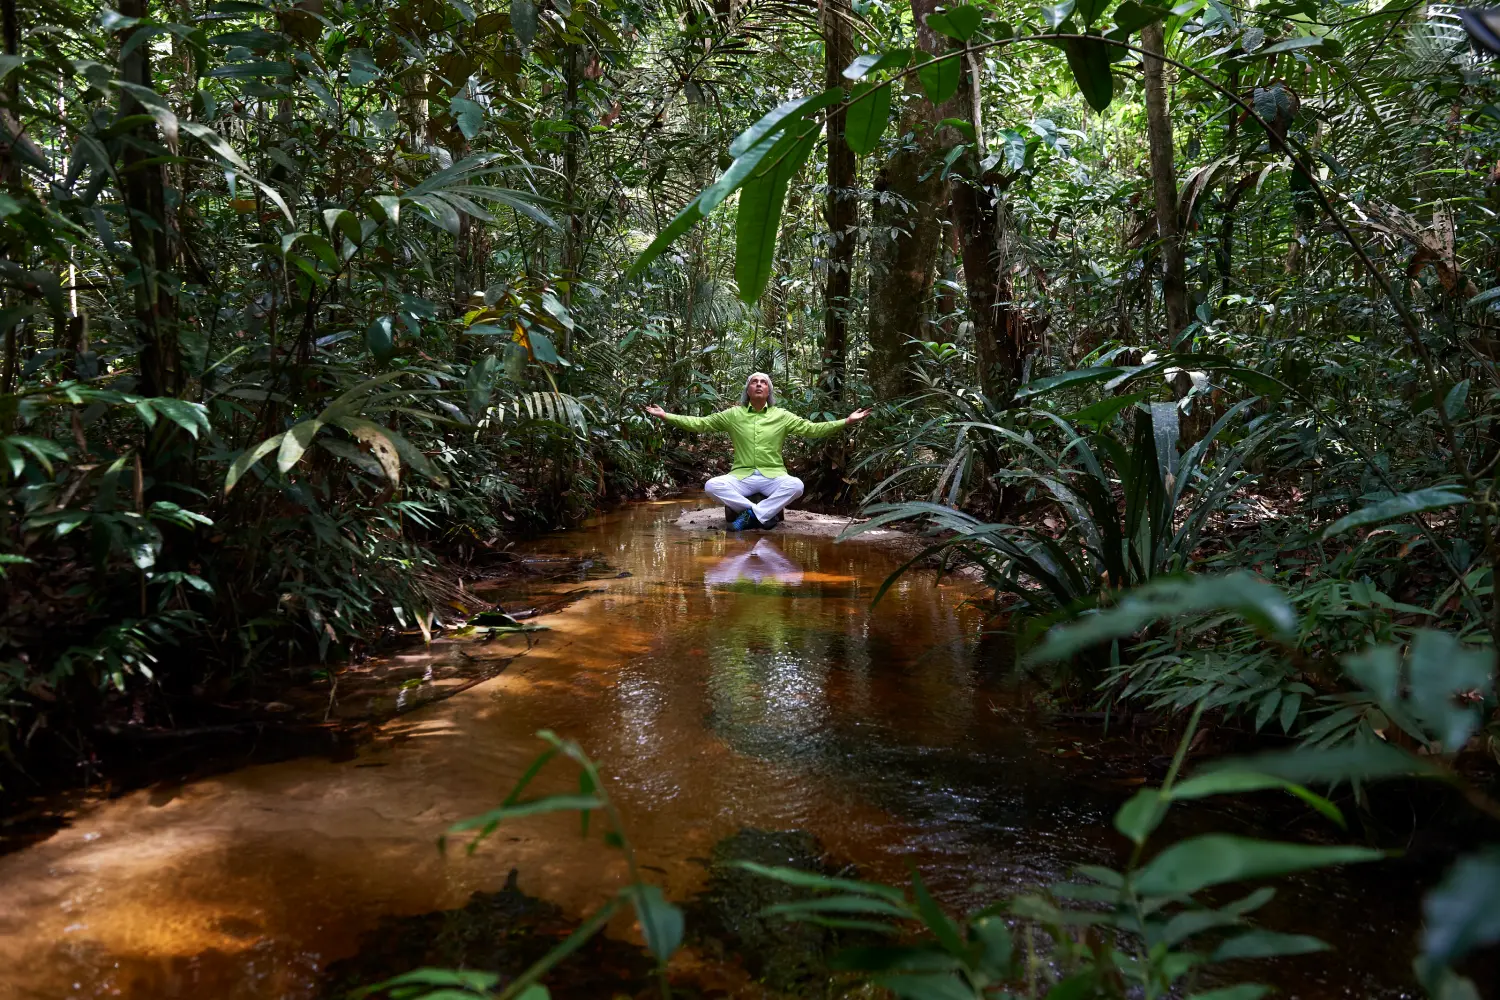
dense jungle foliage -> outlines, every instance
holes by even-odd
[[[1,472],[0,730],[8,789],[26,788],[34,757],[88,759],[100,720],[169,726],[174,706],[213,698],[284,664],[336,661],[389,627],[431,631],[450,617],[451,566],[498,556],[511,538],[571,523],[608,502],[695,481],[718,458],[643,417],[644,404],[702,413],[729,403],[751,370],[772,372],[783,404],[812,418],[877,407],[858,437],[806,448],[794,458],[814,503],[931,529],[935,554],[976,564],[995,594],[995,624],[1022,637],[1022,666],[1082,705],[1218,727],[1304,748],[1304,755],[1198,787],[1199,794],[1401,774],[1469,775],[1471,799],[1495,815],[1482,778],[1500,752],[1493,686],[1499,552],[1500,69],[1474,52],[1454,8],[1399,0],[1191,0],[1169,9],[1130,0],[938,4],[932,0],[576,0],[120,0],[117,6],[0,0]],[[1165,932],[1151,913],[1216,883],[1158,870],[1148,892],[1121,873],[1094,872],[1096,902],[1130,898],[1117,929],[1151,945],[1136,959],[1079,952],[1092,988],[1161,997],[1185,972],[1176,945],[1248,911],[1204,911]],[[939,920],[918,887],[912,904],[879,889],[842,887],[932,926],[940,951],[885,984],[921,996],[988,995],[1023,971],[995,923]],[[1421,980],[1437,996],[1477,995],[1449,966],[1499,935],[1500,862],[1493,851],[1469,858],[1433,898]],[[1119,824],[1139,850],[1171,800],[1175,771]],[[1267,875],[1298,866],[1217,855],[1193,863]],[[1233,959],[1304,946],[1263,940]]]

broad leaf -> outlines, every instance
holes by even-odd
[[[882,53],[867,53],[856,57],[850,65],[844,69],[842,75],[850,80],[860,80],[872,73],[882,70],[905,68],[911,59],[912,49],[897,49]]]
[[[892,86],[888,83],[866,83],[856,85],[845,114],[845,139],[850,149],[857,155],[866,155],[875,148],[888,124],[892,99]]]
[[[952,98],[957,90],[962,73],[962,66],[959,56],[955,53],[927,61],[918,68],[917,75],[924,93],[933,106],[940,105]]]
[[[927,15],[926,23],[932,30],[960,42],[966,42],[975,34],[983,20],[983,15],[979,8],[970,4],[965,4]],[[1101,5],[1106,0],[1087,0]]]
[[[1145,26],[1164,19],[1170,15],[1170,11],[1157,6],[1139,3],[1134,0],[1126,0],[1115,9],[1113,22],[1126,33],[1132,33]]]
[[[1212,954],[1211,961],[1216,962],[1244,959],[1253,959],[1313,953],[1330,949],[1326,943],[1316,938],[1306,935],[1280,933],[1264,930],[1253,930],[1225,940]]]
[[[1158,788],[1142,788],[1115,813],[1114,828],[1138,845],[1143,844],[1159,825],[1169,809],[1170,801]]]
[[[1215,885],[1343,864],[1379,860],[1385,856],[1381,851],[1355,846],[1320,846],[1259,840],[1223,834],[1208,834],[1177,843],[1159,853],[1134,876],[1133,883],[1136,890],[1144,895],[1187,895]]]
[[[1062,44],[1068,63],[1080,90],[1088,103],[1095,111],[1102,112],[1107,109],[1112,101],[1114,84],[1110,66],[1110,46],[1102,40],[1072,38],[1064,40]]]
[[[530,47],[535,39],[538,23],[538,12],[535,0],[511,0],[510,5],[511,21],[512,27],[523,48]]]
[[[1468,497],[1456,487],[1438,486],[1400,494],[1350,513],[1327,527],[1322,534],[1322,538],[1329,538],[1355,527],[1381,523],[1416,513],[1468,503]]]
[[[1267,633],[1291,633],[1295,628],[1297,617],[1289,601],[1277,588],[1244,571],[1220,576],[1182,576],[1161,578],[1126,593],[1113,607],[1088,614],[1075,623],[1056,626],[1048,632],[1045,641],[1026,658],[1031,662],[1058,661],[1099,643],[1129,637],[1153,622],[1192,613],[1217,610],[1233,613]]]
[[[736,227],[736,251],[735,274],[741,300],[752,304],[759,299],[771,277],[783,203],[790,181],[801,169],[817,141],[819,130],[817,122],[804,122],[800,131],[790,132],[782,137],[766,156],[761,171],[746,182],[740,195]]]
[[[1422,944],[1425,957],[1443,964],[1452,964],[1462,959],[1473,949],[1500,941],[1500,849],[1492,847],[1481,853],[1461,858],[1438,886],[1427,895],[1423,902],[1424,922]]]
[[[682,910],[665,899],[659,887],[648,884],[640,884],[627,889],[623,893],[634,906],[648,950],[661,962],[666,962],[682,943],[685,925]]]

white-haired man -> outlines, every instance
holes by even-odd
[[[739,405],[702,417],[674,414],[657,405],[645,406],[645,412],[692,432],[717,431],[729,434],[733,444],[733,466],[730,474],[709,479],[705,485],[706,492],[727,507],[738,512],[730,526],[733,531],[776,526],[784,509],[805,491],[803,481],[788,474],[782,459],[782,444],[788,433],[813,440],[829,437],[847,425],[857,423],[869,415],[869,409],[854,410],[847,418],[835,421],[813,422],[775,406],[773,385],[768,374],[757,372],[748,377]],[[764,498],[756,503],[748,499],[758,494]]]

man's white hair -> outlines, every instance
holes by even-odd
[[[739,401],[741,405],[749,405],[748,389],[750,381],[758,377],[764,378],[770,387],[770,391],[767,401],[767,406],[774,405],[774,383],[770,376],[763,372],[755,372],[748,376]]]

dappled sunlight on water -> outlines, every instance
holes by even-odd
[[[1109,817],[1127,790],[1081,777],[1079,767],[1048,751],[1056,737],[1021,722],[1022,697],[1000,681],[964,587],[917,574],[895,585],[874,614],[868,602],[896,561],[868,544],[794,535],[742,537],[682,532],[673,525],[680,503],[634,505],[538,543],[539,551],[593,553],[627,577],[550,585],[594,592],[544,620],[552,631],[475,646],[475,655],[515,657],[500,676],[384,725],[377,739],[348,762],[308,759],[250,768],[175,789],[147,789],[92,808],[50,839],[0,860],[0,997],[315,997],[320,969],[350,952],[379,917],[460,906],[477,889],[497,889],[514,866],[522,889],[581,915],[625,877],[617,856],[579,838],[576,818],[547,816],[506,827],[471,856],[459,848],[440,854],[435,841],[448,824],[496,805],[539,750],[539,728],[575,738],[601,763],[644,864],[658,871],[668,896],[683,900],[699,887],[712,845],[743,827],[808,830],[831,852],[875,877],[902,881],[914,863],[948,902],[965,905],[1063,877],[1075,864],[1119,861]]]

